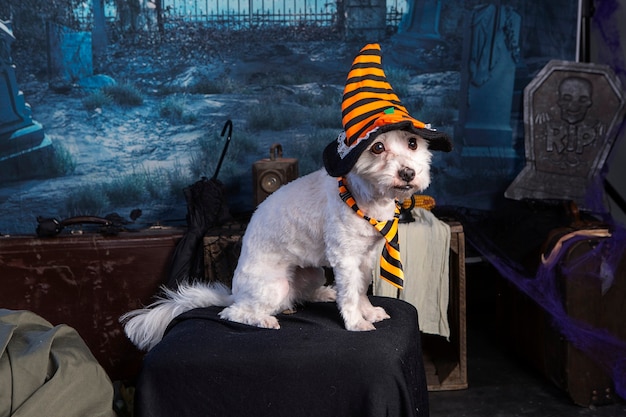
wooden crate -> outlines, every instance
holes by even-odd
[[[459,222],[448,222],[451,231],[449,268],[450,274],[448,317],[450,328],[450,336],[449,341],[440,336],[434,335],[422,334],[422,344],[429,391],[459,390],[468,388],[467,360],[466,311],[466,284],[465,261],[465,239],[463,227]]]
[[[232,222],[221,227],[210,229],[203,239],[205,279],[211,282],[220,282],[230,287],[232,286],[232,282],[233,274],[237,264],[241,249],[241,239],[247,225],[246,223]]]
[[[467,389],[468,385],[466,354],[467,350],[466,333],[465,249],[465,239],[462,225],[457,222],[448,222],[451,230],[450,249],[450,287],[448,311],[448,319],[450,327],[450,336],[449,341],[440,336],[423,334],[422,338],[424,358],[429,390],[434,391]],[[231,225],[224,228],[213,229],[204,238],[204,245],[205,275],[208,280],[223,282],[230,285],[241,246],[241,238],[246,226]]]

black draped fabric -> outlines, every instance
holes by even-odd
[[[384,307],[392,318],[376,324],[377,330],[369,332],[346,331],[335,303],[310,303],[300,307],[296,313],[279,315],[281,330],[263,329],[222,320],[217,315],[222,308],[196,309],[183,314],[171,323],[163,340],[146,355],[136,388],[135,413],[138,417],[181,417],[185,416],[220,417],[333,417],[427,417],[429,412],[427,389],[416,310],[413,306],[400,300],[382,297],[371,297],[373,304]]]

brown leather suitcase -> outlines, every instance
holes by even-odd
[[[143,356],[127,339],[118,320],[122,314],[151,302],[160,285],[166,281],[172,254],[177,243],[184,233],[184,229],[158,229],[135,232],[122,232],[114,236],[105,236],[99,233],[90,233],[79,235],[66,234],[53,237],[39,238],[27,236],[0,236],[0,274],[3,284],[0,293],[0,308],[33,311],[55,325],[63,323],[76,329],[112,380],[122,380],[135,378]]]

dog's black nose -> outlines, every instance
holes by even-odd
[[[399,170],[399,175],[401,179],[407,182],[409,182],[415,178],[415,170],[410,168],[405,167]]]

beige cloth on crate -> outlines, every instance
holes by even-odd
[[[400,223],[399,228],[399,238],[401,257],[405,277],[404,290],[400,291],[399,298],[412,304],[417,308],[420,330],[425,333],[438,335],[449,338],[450,332],[447,314],[449,295],[449,267],[450,229],[448,225],[435,217],[430,211],[416,207],[412,212],[415,221],[410,223]],[[374,271],[374,282],[373,289],[374,295],[396,297],[398,290],[387,282],[379,278],[379,264],[378,258]]]

